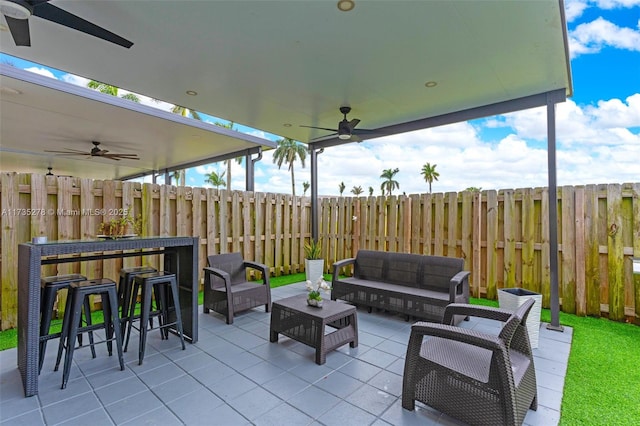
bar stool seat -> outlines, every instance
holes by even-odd
[[[86,280],[86,277],[80,274],[69,274],[65,275],[48,276],[41,279],[41,294],[40,317],[39,348],[39,373],[43,366],[46,350],[47,342],[52,339],[61,337],[62,332],[52,333],[50,331],[56,297],[59,291],[65,289],[69,289],[70,284],[74,282]],[[91,315],[89,302],[87,299],[84,304],[85,320],[86,324],[91,324]],[[89,333],[89,337],[93,356],[95,358],[95,351],[93,343],[93,333]],[[82,335],[78,335],[78,342],[82,347]]]
[[[134,317],[135,303],[131,305],[124,349],[126,352],[132,328],[138,329],[140,333],[139,340],[139,365],[142,365],[144,357],[148,329],[146,325],[152,312],[151,309],[151,296],[153,291],[155,295],[160,318],[160,330],[162,339],[168,339],[168,327],[175,326],[181,341],[182,351],[185,347],[178,292],[176,274],[165,272],[154,272],[156,273],[139,274],[134,277],[133,294],[137,294],[139,288],[141,288],[142,294],[139,323],[140,327],[133,327]],[[170,311],[173,311],[175,315],[175,320],[170,322]],[[169,292],[170,290],[173,304],[169,304]]]
[[[123,337],[126,330],[126,326],[128,322],[129,310],[132,303],[135,304],[135,297],[137,300],[137,292],[134,296],[132,293],[133,280],[136,275],[147,273],[158,272],[154,267],[147,266],[124,268],[120,270],[120,276],[118,286],[118,299],[120,310],[121,326],[121,330]],[[151,318],[150,325],[153,329],[153,321]]]
[[[116,283],[112,279],[99,279],[74,282],[70,284],[70,293],[67,300],[63,322],[63,329],[58,350],[55,370],[57,370],[61,359],[62,350],[66,348],[64,361],[62,385],[62,389],[66,388],[71,366],[75,346],[74,342],[78,334],[93,331],[101,328],[105,330],[106,340],[97,343],[106,342],[109,355],[112,356],[112,342],[115,341],[121,370],[125,370],[122,349],[122,339],[118,309],[118,304]],[[103,316],[103,323],[79,326],[79,320],[84,302],[90,295],[100,295],[102,300]]]

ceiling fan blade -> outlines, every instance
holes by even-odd
[[[76,30],[127,48],[131,47],[133,43],[107,30],[66,11],[63,10],[46,2],[42,2],[34,6],[32,14],[41,18]]]
[[[15,42],[16,46],[31,46],[30,40],[30,36],[29,25],[28,20],[24,19],[16,19],[5,15],[6,20],[10,31]]]
[[[310,128],[329,131],[335,132],[337,131],[336,129],[320,127],[312,126],[300,125],[300,127]]]
[[[116,160],[124,159],[139,160],[138,156],[135,154],[105,154],[99,156],[103,157],[108,158]]]
[[[64,151],[52,150],[44,150],[44,152],[54,153],[61,154],[67,154],[86,155],[91,155],[85,151],[78,150],[72,149],[68,149]]]
[[[361,119],[352,119],[348,124],[352,130],[359,124],[360,120]]]

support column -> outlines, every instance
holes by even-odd
[[[309,146],[311,161],[311,238],[315,241],[317,241],[319,232],[318,231],[318,199],[317,176],[317,155],[322,153],[324,149],[318,149],[311,145]]]
[[[254,159],[250,156],[253,155],[249,152],[245,155],[246,169],[245,183],[246,191],[255,191],[255,175],[254,171],[256,162],[262,160],[262,149],[260,148],[258,152],[258,156]]]
[[[547,97],[547,122],[548,144],[548,178],[549,200],[549,221],[550,267],[550,296],[551,322],[547,326],[548,329],[556,331],[563,331],[563,327],[559,323],[559,294],[558,273],[559,269],[558,264],[558,217],[557,206],[558,208],[557,195],[556,137],[555,114],[555,102],[549,94]]]

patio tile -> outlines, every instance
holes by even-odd
[[[285,370],[270,363],[266,361],[262,361],[257,364],[243,370],[244,371],[239,371],[242,375],[255,382],[258,384],[263,384],[285,373]]]
[[[288,426],[305,426],[311,424],[312,418],[286,403],[284,403],[279,405],[260,417],[255,419],[253,422],[256,426],[280,426],[284,424]]]
[[[393,355],[399,357],[404,358],[406,354],[408,338],[407,341],[402,343],[395,342],[391,340],[387,340],[381,343],[374,348]]]
[[[313,418],[317,418],[337,405],[341,400],[341,399],[321,389],[314,386],[310,386],[303,391],[297,394],[288,400],[289,403]]]
[[[104,408],[99,409],[90,411],[85,413],[81,415],[62,422],[57,425],[72,426],[81,426],[92,425],[96,426],[101,425],[114,425],[108,414]]]
[[[401,358],[399,358],[387,367],[386,370],[391,372],[403,376],[404,372],[405,359]]]
[[[210,387],[219,382],[222,381],[236,373],[234,370],[216,359],[212,359],[205,367],[195,370],[190,373],[195,379],[206,387]]]
[[[342,366],[338,371],[348,375],[357,379],[361,381],[366,382],[372,378],[379,373],[382,369],[381,368],[366,362],[358,359],[355,359]]]
[[[222,380],[207,387],[217,395],[217,396],[226,401],[234,399],[238,396],[247,392],[257,386],[256,384],[238,373],[235,373]]]
[[[138,417],[162,407],[164,404],[149,390],[144,391],[120,400],[105,407],[110,416],[116,424],[120,424]]]
[[[249,391],[228,402],[228,404],[245,417],[250,420],[254,420],[258,418],[283,402],[283,401],[263,388],[257,387]]]
[[[359,308],[359,348],[350,348],[347,344],[330,352],[324,365],[315,365],[315,350],[282,335],[278,343],[267,342],[270,316],[260,307],[239,315],[233,325],[227,325],[222,316],[199,314],[199,341],[182,351],[177,337],[172,335],[168,341],[161,341],[159,333],[152,332],[143,365],[137,365],[137,333],[133,333],[124,371],[119,370],[116,357],[107,357],[105,345],[98,345],[98,358],[92,359],[89,350],[76,351],[67,389],[60,390],[62,372],[52,372],[55,357],[56,341],[51,342],[43,371],[39,378],[39,396],[25,399],[17,367],[15,349],[0,352],[0,423],[9,425],[70,424],[196,424],[211,423],[229,425],[306,425],[341,426],[345,424],[404,425],[462,425],[458,421],[420,403],[413,413],[402,409],[400,398],[405,355],[411,324],[402,317],[380,312],[369,313]],[[528,414],[524,424],[532,426],[556,425],[559,420],[563,385],[572,333],[569,327],[565,333],[550,332],[542,327],[540,345],[534,352],[538,382],[539,410]],[[494,323],[475,319],[460,326],[492,333],[498,331]],[[274,288],[273,298],[305,293],[303,285],[293,285],[285,292]]]
[[[179,358],[174,358],[166,354],[169,358],[173,360],[181,369],[187,372],[191,372],[209,364],[214,359],[211,355],[205,352],[197,350],[197,352],[193,352],[189,355],[185,357]],[[193,346],[192,344],[187,346]]]
[[[310,383],[288,372],[287,372],[266,383],[261,386],[268,390],[283,400],[288,400],[293,396],[301,392],[309,387]]]
[[[166,404],[172,411],[177,416],[186,424],[190,424],[197,425],[215,418],[219,420],[218,414],[221,410],[218,408],[224,405],[224,401],[207,389],[192,392]]]
[[[183,424],[173,413],[164,406],[161,407],[129,421],[122,423],[124,425],[138,425],[142,423],[152,425],[162,425],[164,426],[181,425]]]
[[[238,328],[234,328],[234,330],[230,332],[221,335],[222,338],[244,349],[250,349],[263,344],[268,341],[267,339],[269,335],[267,334],[263,337],[256,336],[256,335],[244,330]]]
[[[240,353],[228,355],[220,355],[216,358],[221,361],[225,364],[237,371],[241,371],[258,364],[264,361],[261,358],[249,352],[244,351]]]
[[[397,375],[387,371],[383,371],[367,382],[371,385],[386,392],[396,396],[401,396],[402,390],[402,376]]]
[[[539,406],[537,411],[529,410],[524,420],[524,425],[555,425],[559,423],[560,416],[560,412],[543,406]]]
[[[125,380],[116,382],[110,385],[99,388],[94,391],[100,401],[101,401],[102,405],[109,405],[123,399],[129,398],[131,396],[148,390],[148,386],[143,383],[138,377],[134,376]]]
[[[376,418],[375,416],[359,408],[344,401],[343,401],[317,419],[324,424],[331,425],[342,425],[347,426],[351,425],[356,426],[364,425],[372,423]]]
[[[554,390],[558,392],[562,392],[564,385],[564,377],[542,371],[536,371],[536,378],[539,389],[544,388]]]
[[[386,368],[399,358],[394,355],[387,353],[375,348],[374,348],[356,357],[361,360],[377,366],[381,368]]]
[[[538,397],[538,405],[543,406],[556,411],[560,411],[561,407],[562,399],[562,393],[560,392],[545,388],[539,386],[537,395]]]
[[[193,392],[199,391],[202,385],[199,383],[192,377],[188,375],[184,375],[151,388],[151,391],[166,404],[185,395],[187,395]]]
[[[316,382],[314,385],[333,394],[343,399],[354,392],[355,392],[364,384],[363,382],[337,371],[330,374],[324,378]]]
[[[313,364],[301,365],[290,370],[289,372],[294,375],[310,383],[314,383],[330,374],[335,370],[325,365],[318,365],[314,363]]]
[[[3,400],[0,404],[0,422],[4,422],[14,417],[20,416],[34,410],[39,410],[40,406],[37,398],[24,398],[23,394],[22,397],[9,400]],[[6,383],[2,382],[2,386],[4,387]]]
[[[40,411],[31,411],[24,414],[13,418],[9,421],[5,422],[3,420],[2,424],[14,426],[45,426],[46,424],[44,420]]]
[[[393,404],[395,403],[398,397],[385,392],[368,384],[364,384],[358,391],[349,395],[345,400],[354,405],[376,416],[379,416]]]
[[[185,373],[177,364],[170,363],[157,368],[141,373],[136,376],[150,388],[154,387],[174,379],[185,374]]]
[[[94,393],[89,392],[69,398],[63,400],[63,401],[43,407],[42,411],[47,424],[56,424],[74,417],[71,413],[83,413],[101,408],[102,405]]]

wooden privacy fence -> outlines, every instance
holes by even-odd
[[[280,194],[218,190],[214,189],[11,173],[2,173],[0,191],[1,227],[0,261],[2,329],[15,327],[17,315],[17,245],[36,236],[47,236],[49,240],[94,238],[101,223],[123,215],[142,218],[141,235],[196,236],[201,239],[199,269],[205,266],[207,254],[240,251],[244,257],[270,265],[273,276],[304,271],[304,243],[310,239],[310,198]],[[543,294],[543,304],[548,307],[550,280],[549,255],[548,192],[546,188],[512,190],[364,197],[321,197],[318,215],[326,270],[336,261],[354,255],[360,248],[462,257],[471,272],[472,294],[495,299],[497,288],[520,286]],[[632,257],[640,258],[640,184],[564,186],[558,190],[559,288],[562,310],[581,315],[607,315],[610,319],[639,321],[640,316],[640,275],[632,274]],[[160,265],[159,255],[44,266],[43,275],[77,272],[94,277],[118,278],[119,268],[143,264]]]

